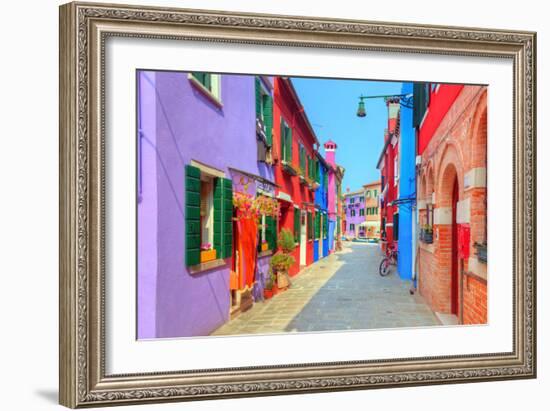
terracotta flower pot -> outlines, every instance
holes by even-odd
[[[268,299],[272,298],[273,294],[273,290],[272,289],[270,290],[264,289],[264,298],[267,299]]]

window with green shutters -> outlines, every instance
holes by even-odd
[[[341,217],[338,216],[337,219],[337,231],[338,239],[341,233]]]
[[[301,213],[300,209],[295,207],[294,210],[294,239],[295,243],[299,243],[300,239],[301,223]]]
[[[198,82],[204,86],[207,90],[212,91],[212,74],[208,73],[200,72],[192,72],[191,74]]]
[[[315,214],[315,238],[318,239],[320,238],[321,220],[321,214],[318,210]]]
[[[186,173],[185,182],[185,216],[186,252],[185,256],[186,266],[192,266],[200,263],[201,231],[200,206],[201,178],[200,169],[187,165],[185,168]]]
[[[304,147],[301,143],[299,146],[299,151],[300,169],[301,175],[305,175],[306,173],[306,162],[307,164],[306,157],[306,152]]]
[[[323,213],[323,238],[326,239],[328,234],[328,215],[325,213]]]
[[[281,138],[281,159],[284,163],[291,164],[292,162],[292,130],[284,120],[281,116],[280,130]]]
[[[256,116],[261,122],[265,128],[265,132],[266,142],[268,146],[272,146],[273,113],[273,99],[270,94],[266,92],[262,86],[262,82],[259,77],[255,77],[256,110]]]
[[[314,235],[313,224],[313,217],[311,211],[307,211],[307,228],[308,240],[312,240]]]
[[[232,188],[232,181],[228,179],[217,177],[213,177],[213,192],[211,205],[213,216],[213,247],[216,251],[216,258],[229,258],[232,254],[233,232],[232,219],[233,215]],[[185,180],[186,193],[185,198],[185,223],[186,243],[185,258],[186,266],[192,266],[200,264],[201,239],[201,183],[201,169],[187,164],[185,168],[186,175]],[[208,238],[203,240],[208,243]]]
[[[315,158],[315,181],[318,183],[320,183],[320,177],[321,173],[320,170],[321,164],[318,158]]]

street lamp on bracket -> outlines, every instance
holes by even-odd
[[[413,96],[412,92],[407,94],[384,95],[366,96],[363,95],[359,96],[359,103],[356,115],[361,118],[367,116],[364,99],[370,99],[383,98],[387,101],[394,100],[399,102],[401,106],[408,108],[413,108]]]

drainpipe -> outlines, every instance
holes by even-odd
[[[138,191],[137,200],[139,204],[142,200],[142,139],[143,135],[142,126],[142,119],[141,96],[141,72],[138,71],[137,86],[138,101],[137,106],[137,127],[138,131],[137,148],[137,179]]]

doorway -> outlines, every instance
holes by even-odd
[[[451,251],[451,314],[458,315],[458,265],[458,236],[457,213],[457,204],[459,200],[458,189],[458,180],[455,178],[453,185],[452,200],[452,210]]]
[[[307,219],[306,212],[302,210],[301,215],[301,220],[300,243],[300,266],[305,266],[306,264],[306,260],[307,238]]]

